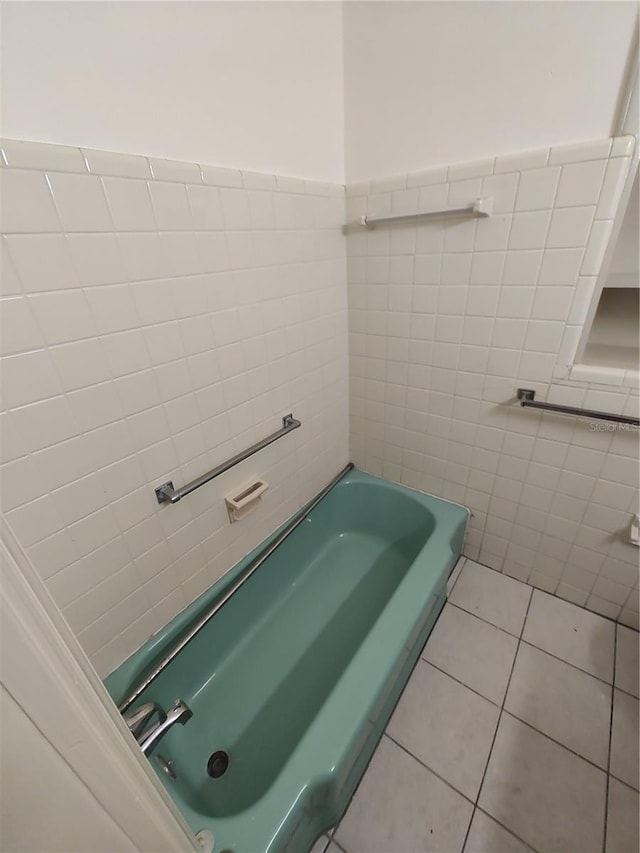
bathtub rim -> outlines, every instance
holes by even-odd
[[[315,498],[311,498],[298,512],[294,513],[222,576],[216,580],[202,593],[180,611],[103,679],[103,684],[117,707],[154,662],[164,656],[171,645],[177,641],[180,635],[188,630],[188,626],[202,615],[216,598],[223,596],[226,591],[245,570],[248,565],[270,546],[287,527],[296,516],[301,515],[313,504]],[[347,485],[353,480],[367,483],[372,480],[378,485],[402,492],[408,491],[464,510],[467,514],[465,528],[473,514],[465,505],[416,488],[395,482],[361,470],[350,461],[351,469],[345,466],[344,473],[324,496],[323,501],[334,488]],[[419,559],[422,548],[414,558]]]
[[[272,785],[259,800],[241,812],[228,816],[216,816],[191,808],[178,790],[176,803],[193,830],[214,829],[221,842],[239,850],[254,850],[258,841],[265,852],[286,849],[287,839],[306,821],[320,834],[330,825],[319,827],[318,819],[306,818],[310,798],[325,791],[330,793],[329,805],[320,806],[323,821],[331,813],[334,822],[345,808],[359,778],[352,777],[360,761],[357,754],[372,753],[396,701],[378,730],[369,723],[372,712],[380,706],[383,717],[389,693],[388,686],[396,676],[401,682],[399,693],[407,680],[398,675],[401,655],[414,654],[413,666],[446,598],[446,582],[461,552],[462,539],[470,513],[465,506],[353,469],[337,485],[346,488],[351,480],[364,481],[375,488],[410,493],[436,516],[436,529],[426,541],[365,640],[345,669],[327,700],[320,709]],[[356,685],[362,683],[356,704],[348,687],[355,679]],[[427,630],[423,641],[419,630]],[[330,752],[324,745],[331,743]]]

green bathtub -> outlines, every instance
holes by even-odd
[[[339,821],[381,735],[399,695],[445,601],[446,581],[460,554],[468,514],[464,508],[354,470],[346,475],[293,533],[142,695],[137,703],[153,700],[168,708],[180,697],[194,713],[186,725],[173,727],[151,757],[151,764],[195,833],[206,828],[214,834],[216,853],[231,850],[241,853],[307,853],[319,835]],[[200,614],[268,543],[264,543],[154,637],[106,680],[107,689],[118,704],[138,676],[160,658],[171,642]],[[229,753],[228,770],[217,779],[207,774],[208,759],[218,749]],[[159,754],[175,762],[177,779],[165,777],[153,759]]]

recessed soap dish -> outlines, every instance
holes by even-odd
[[[260,504],[262,496],[269,486],[267,482],[261,479],[256,479],[251,481],[232,493],[225,496],[225,502],[230,522],[233,523],[240,520]]]

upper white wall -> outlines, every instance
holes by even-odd
[[[632,42],[638,4],[630,2],[406,2],[393,0],[386,2],[348,2],[344,3],[345,99],[345,163],[348,182],[413,171],[436,165],[467,161],[503,153],[610,136]]]
[[[4,2],[2,8],[2,136],[171,158],[328,181],[344,180],[342,11],[339,3],[253,2],[126,2],[118,3],[36,2]]]

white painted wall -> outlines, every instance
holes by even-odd
[[[342,19],[340,3],[252,2],[211,2],[35,3],[2,2],[2,136],[163,157],[329,181],[343,181],[343,90]]]
[[[497,154],[609,136],[630,51],[638,5],[630,2],[398,2],[348,2],[344,4],[345,92],[345,161],[347,182],[415,171],[435,165],[469,161]]]

